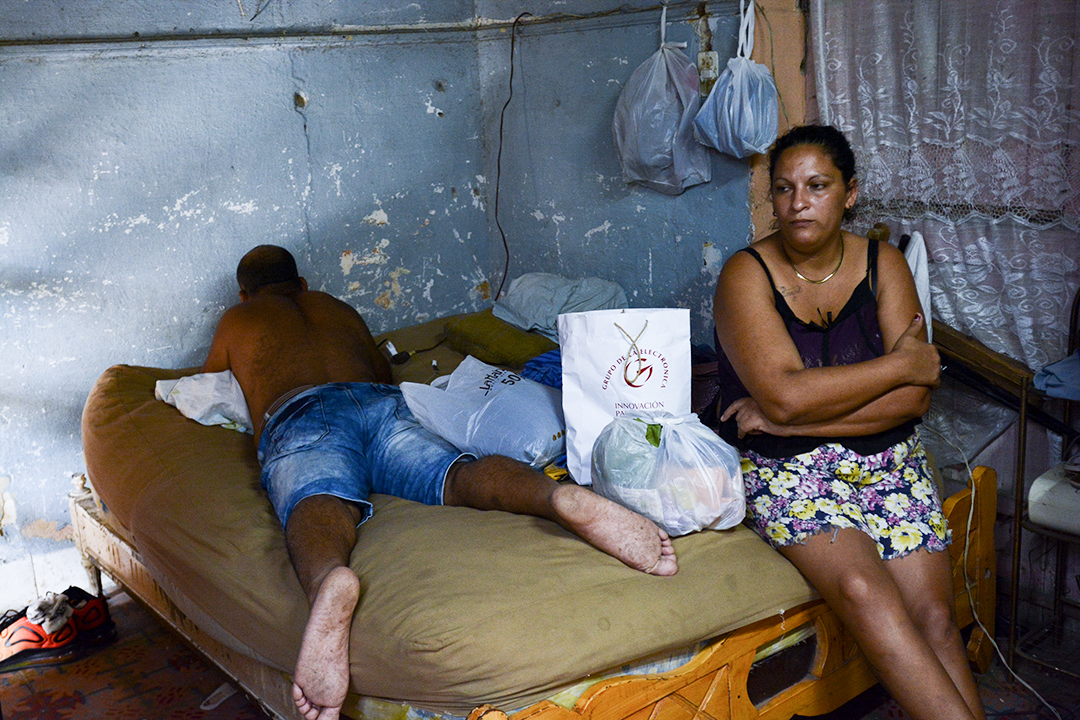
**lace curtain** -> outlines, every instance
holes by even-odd
[[[934,317],[1035,369],[1064,357],[1072,297],[1080,283],[1080,108],[1080,2],[1064,0],[811,0],[808,82],[811,118],[845,131],[857,153],[860,179],[859,216],[852,228],[863,232],[878,220],[887,223],[894,233],[920,231],[927,245]],[[950,439],[942,446],[926,438],[944,465],[974,456],[1013,421],[1016,415],[952,385],[938,394],[926,424]]]

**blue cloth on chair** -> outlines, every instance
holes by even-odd
[[[1050,396],[1080,401],[1080,350],[1069,357],[1042,368],[1034,376],[1033,383],[1036,389]]]

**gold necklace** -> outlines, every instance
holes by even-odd
[[[823,284],[832,278],[839,270],[842,265],[844,254],[845,244],[843,240],[843,236],[841,236],[841,251],[839,260],[835,269],[821,280],[813,280],[808,278],[801,274],[787,253],[785,248],[784,254],[797,277],[809,283],[817,285]]]

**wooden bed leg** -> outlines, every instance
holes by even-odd
[[[973,535],[974,551],[978,559],[974,568],[974,577],[969,580],[976,615],[981,625],[974,628],[967,646],[969,661],[976,673],[986,673],[994,654],[993,642],[996,614],[996,562],[994,546],[994,527],[997,511],[997,475],[993,469],[981,466],[974,469],[972,479],[973,500],[975,504],[973,522],[974,528],[968,528]]]
[[[102,576],[100,570],[88,556],[82,555],[82,564],[88,576],[89,594],[99,597],[102,593]]]
[[[967,645],[967,649],[969,662],[976,673],[981,674],[985,673],[989,666],[994,654],[994,648],[989,638],[982,628],[975,628],[971,635]]]
[[[997,474],[992,468],[980,466],[973,469],[969,487],[946,499],[943,505],[944,512],[954,530],[952,545],[949,550],[953,565],[956,618],[962,629],[975,624],[967,646],[968,658],[973,670],[980,674],[985,673],[992,658],[996,607],[996,564],[994,544],[994,527],[997,511]],[[966,533],[957,530],[966,527]]]
[[[73,523],[75,534],[76,545],[81,557],[81,562],[88,576],[89,592],[93,595],[98,596],[102,594],[102,578],[100,570],[84,549],[80,532],[80,526],[75,521],[74,507],[76,504],[92,502],[92,493],[88,484],[88,479],[85,473],[73,473],[71,479],[73,488],[69,493],[69,510]]]

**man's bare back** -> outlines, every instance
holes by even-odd
[[[253,423],[257,445],[264,423],[264,414],[276,400],[298,387],[336,382],[391,382],[389,364],[377,347],[362,317],[349,305],[325,293],[306,290],[278,293],[267,289],[226,311],[218,326],[203,372],[232,371],[245,395]]]
[[[263,245],[245,255],[237,269],[241,303],[227,310],[220,321],[202,372],[232,371],[244,392],[259,443],[267,412],[279,398],[299,388],[341,382],[391,382],[389,362],[377,347],[363,319],[352,307],[324,293],[307,290],[307,282],[297,274],[294,257],[283,248]],[[356,527],[361,518],[357,505],[330,494],[318,493],[297,502],[284,527],[286,547],[311,608],[294,673],[293,698],[305,720],[336,720],[349,687],[349,645],[353,612],[359,600],[359,580],[348,564],[357,538]],[[562,485],[522,463],[497,455],[458,463],[456,450],[442,475],[443,504],[522,513],[550,519],[634,569],[657,575],[673,575],[678,568],[670,537],[654,523],[575,484]]]

